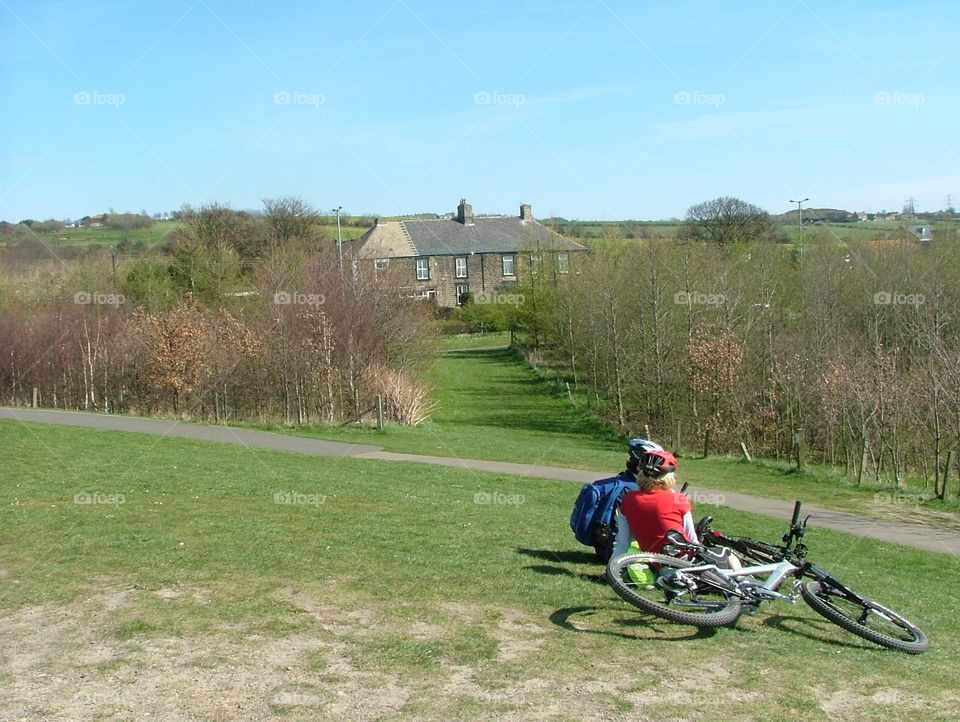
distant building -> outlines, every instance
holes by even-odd
[[[934,232],[933,228],[927,224],[911,226],[908,229],[910,233],[914,235],[919,240],[922,242],[930,242],[933,240]]]
[[[380,220],[353,244],[352,252],[360,273],[391,273],[409,296],[434,300],[439,306],[456,307],[471,297],[479,299],[510,290],[529,275],[541,274],[550,280],[577,270],[580,255],[588,249],[542,225],[534,219],[530,204],[520,205],[520,216],[475,216],[471,205],[462,198],[454,216],[430,219]]]

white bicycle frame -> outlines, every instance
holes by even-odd
[[[800,588],[802,583],[799,579],[795,580],[790,594],[782,594],[777,591],[785,579],[800,568],[788,561],[784,560],[779,562],[745,567],[739,570],[723,569],[714,564],[706,564],[676,569],[676,576],[682,577],[689,573],[711,570],[738,587],[742,584],[737,578],[751,576],[757,578],[767,575],[765,580],[758,584],[749,584],[750,589],[760,598],[773,599],[795,603],[800,597]]]

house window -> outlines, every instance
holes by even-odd
[[[416,258],[416,276],[417,280],[430,280],[429,265],[429,258]]]
[[[468,274],[467,257],[455,257],[455,277],[459,279],[462,278],[467,278]]]
[[[502,268],[503,276],[509,276],[511,277],[515,275],[515,256],[511,254],[509,255],[506,254],[502,256]]]
[[[455,288],[456,288],[456,297],[458,306],[462,306],[466,302],[469,291],[469,286],[466,284],[457,284]]]
[[[569,253],[561,253],[557,255],[557,262],[558,272],[562,274],[569,273]]]
[[[386,270],[389,264],[389,259],[374,259],[374,269],[377,271],[382,271]]]
[[[542,259],[540,255],[532,254],[530,257],[530,270],[531,274],[535,275],[539,274],[541,267],[542,263]]]

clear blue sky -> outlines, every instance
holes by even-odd
[[[683,215],[689,205],[721,195],[735,195],[777,213],[790,209],[789,199],[810,196],[809,206],[898,211],[911,195],[919,211],[943,209],[948,193],[960,206],[960,2],[703,1],[556,0],[470,3],[397,0],[338,2],[0,0],[0,219],[72,218],[107,210],[156,212],[218,200],[238,209],[261,208],[260,199],[296,194],[323,211],[341,204],[347,212],[391,214],[451,210],[466,196],[478,213],[516,213],[520,202],[530,202],[537,217],[657,219]]]

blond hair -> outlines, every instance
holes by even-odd
[[[649,477],[642,475],[639,477],[637,482],[640,489],[644,491],[657,489],[672,490],[676,482],[675,475],[672,471],[658,477]]]

